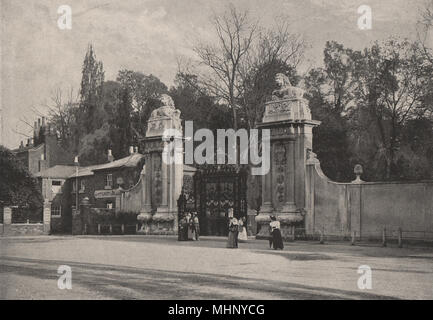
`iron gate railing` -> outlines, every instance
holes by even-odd
[[[198,213],[201,234],[206,235],[212,235],[227,236],[228,213],[231,208],[233,209],[233,214],[236,218],[247,217],[247,211],[246,194],[247,188],[246,184],[247,174],[246,170],[232,165],[210,165],[204,166],[197,171],[192,180],[187,183],[184,179],[184,185],[178,201],[178,214],[179,230],[181,230],[181,222],[183,217],[187,214]]]

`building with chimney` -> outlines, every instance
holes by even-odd
[[[119,210],[120,190],[130,188],[138,182],[144,166],[144,155],[138,153],[138,148],[130,147],[130,154],[126,157],[115,160],[110,150],[108,150],[107,159],[107,163],[82,167],[73,165],[57,165],[34,174],[40,182],[44,201],[51,203],[51,233],[70,233],[72,226],[72,210],[86,198],[87,198],[91,207]]]
[[[28,139],[26,145],[22,140],[20,146],[16,149],[12,150],[20,162],[28,169],[31,174],[35,175],[40,172],[57,165],[72,165],[74,157],[71,153],[61,147],[60,142],[55,131],[51,128],[50,124],[46,124],[45,117],[42,117],[35,121],[33,137]]]

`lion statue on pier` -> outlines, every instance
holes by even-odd
[[[275,77],[275,81],[278,87],[277,89],[272,92],[272,100],[289,99],[297,99],[302,98],[303,94],[304,94],[304,90],[301,89],[293,86],[292,85],[288,77],[285,75],[281,73],[277,73]]]

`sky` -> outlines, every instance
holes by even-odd
[[[210,19],[213,13],[222,13],[230,2],[241,10],[247,9],[252,17],[259,19],[262,25],[271,27],[277,17],[289,20],[293,33],[300,33],[308,45],[301,67],[301,72],[322,65],[324,44],[329,40],[335,40],[355,49],[364,48],[376,40],[383,40],[391,36],[415,38],[417,21],[420,9],[426,0],[257,0],[58,0],[0,0],[1,30],[1,43],[0,66],[1,72],[0,99],[3,121],[2,135],[0,143],[10,148],[17,147],[20,141],[28,138],[18,133],[30,134],[33,130],[21,120],[24,116],[31,124],[39,117],[33,110],[37,109],[42,114],[47,113],[47,108],[54,91],[60,88],[65,92],[71,88],[79,90],[82,64],[88,44],[93,43],[97,58],[103,62],[106,80],[115,80],[119,69],[129,69],[155,75],[169,86],[173,83],[179,58],[196,58],[191,48],[200,40],[212,41],[214,35]],[[372,10],[372,30],[360,30],[357,25],[358,16],[357,10],[360,5],[369,5]],[[72,10],[72,30],[60,30],[56,22],[60,16],[57,11],[60,5],[69,5]]]

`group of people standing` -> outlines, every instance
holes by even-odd
[[[244,241],[248,240],[245,224],[246,220],[245,217],[238,219],[233,216],[229,218],[229,230],[228,237],[227,248],[238,248],[238,243]]]
[[[183,240],[184,241],[188,240],[197,241],[199,240],[200,232],[200,228],[198,214],[195,212],[191,213],[188,213],[183,216],[180,221],[179,226],[179,240]]]
[[[246,220],[244,216],[238,219],[233,215],[233,209],[229,209],[228,215],[229,219],[228,228],[228,235],[227,248],[238,248],[238,243],[248,240],[246,228]],[[180,218],[179,225],[179,240],[187,241],[186,240],[198,241],[200,234],[200,226],[197,212],[193,212],[191,213],[187,213]],[[271,221],[269,225],[270,238],[269,239],[269,247],[275,250],[281,250],[284,248],[280,228],[280,223],[275,216],[270,216]]]
[[[238,219],[230,215],[229,226],[229,231],[227,244],[227,248],[238,248],[238,242],[241,241],[247,240],[247,235],[245,225],[245,217]],[[275,250],[283,250],[284,247],[281,234],[280,227],[280,223],[275,216],[270,216],[271,221],[269,225],[270,230],[269,246]]]

